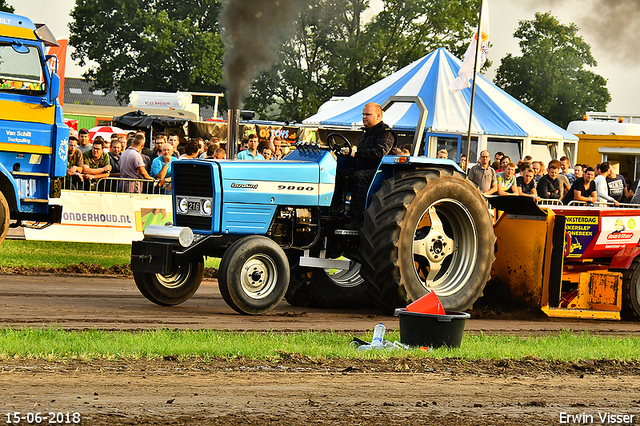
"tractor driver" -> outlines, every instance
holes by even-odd
[[[363,109],[363,118],[364,132],[359,138],[356,146],[352,146],[351,155],[354,159],[355,167],[337,170],[336,186],[332,203],[335,208],[342,202],[342,195],[343,191],[351,192],[351,200],[349,216],[352,221],[345,227],[356,229],[360,227],[364,219],[363,213],[365,209],[366,198],[368,190],[377,169],[383,156],[387,155],[396,144],[396,136],[388,126],[382,122],[383,111],[380,105],[376,103],[367,103]]]

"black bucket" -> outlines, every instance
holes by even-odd
[[[401,342],[408,345],[415,346],[435,348],[445,346],[453,348],[460,347],[466,322],[466,319],[470,318],[470,314],[462,312],[450,311],[445,311],[446,315],[427,314],[423,313],[409,312],[404,308],[395,309],[395,315],[399,317],[399,322]]]

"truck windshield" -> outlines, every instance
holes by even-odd
[[[22,49],[15,49],[13,45],[8,43],[0,43],[0,91],[5,92],[19,92],[23,94],[40,96],[45,94],[45,86],[41,58],[39,49],[34,46],[20,46]]]

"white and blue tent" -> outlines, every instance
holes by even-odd
[[[456,77],[462,62],[444,48],[440,48],[387,77],[353,95],[338,102],[331,102],[320,108],[318,113],[304,120],[303,124],[308,127],[358,130],[362,125],[362,108],[368,102],[382,103],[390,96],[419,96],[425,103],[428,113],[425,130],[427,140],[426,155],[434,156],[438,149],[445,148],[450,151],[450,158],[460,153],[460,148],[464,143],[466,151],[466,137],[468,133],[471,87],[452,94],[447,88]],[[575,161],[577,137],[544,118],[493,84],[480,74],[477,79],[472,127],[472,133],[476,138],[479,150],[488,149],[492,154],[501,150],[515,160],[531,155],[536,159],[545,161],[565,155]],[[383,121],[397,131],[414,131],[419,113],[416,105],[394,103],[384,114]],[[473,143],[472,151],[477,152]],[[475,153],[471,159],[475,161]]]

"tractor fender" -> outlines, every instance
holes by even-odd
[[[435,166],[441,169],[448,169],[453,172],[465,173],[454,160],[411,156],[407,156],[387,155],[382,158],[370,187],[367,195],[366,206],[369,206],[372,196],[382,187],[382,182],[388,179],[398,173],[405,171],[417,169],[423,167],[431,167]]]
[[[631,266],[636,258],[640,255],[640,247],[629,247],[621,250],[612,258],[609,269],[622,270],[628,270]]]

